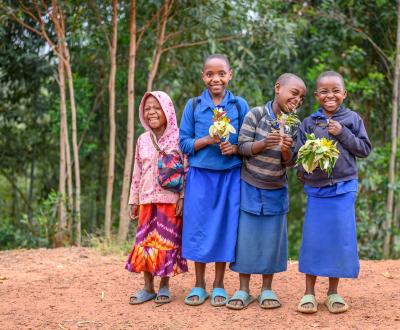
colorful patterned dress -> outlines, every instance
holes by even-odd
[[[146,132],[139,136],[136,146],[134,167],[130,192],[129,205],[139,205],[139,216],[135,243],[130,254],[125,268],[132,272],[149,272],[154,276],[169,277],[188,271],[187,262],[182,256],[182,216],[176,216],[176,204],[180,198],[183,198],[183,191],[178,193],[164,189],[157,183],[157,164],[159,153],[152,142],[151,135],[155,136],[143,116],[144,101],[150,94],[158,100],[167,120],[167,125],[164,133],[157,141],[159,148],[164,151],[179,150],[179,135],[175,112],[172,101],[166,93],[159,91],[145,93],[139,108],[140,120]],[[184,167],[187,172],[187,161],[184,156]]]

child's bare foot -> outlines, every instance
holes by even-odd
[[[262,304],[264,306],[267,308],[276,308],[281,306],[280,303],[274,300],[264,300]]]

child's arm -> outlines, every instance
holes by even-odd
[[[192,155],[197,151],[211,144],[214,144],[219,142],[208,135],[203,137],[196,140],[195,137],[195,127],[193,107],[193,100],[189,100],[184,109],[183,114],[181,120],[179,132],[179,140],[180,148],[185,154]]]
[[[141,164],[139,152],[141,139],[140,136],[137,141],[136,149],[135,152],[134,165],[132,175],[132,179],[130,189],[129,201],[128,204],[137,206],[139,203],[139,194],[140,180],[142,172],[141,170],[142,166]]]
[[[369,154],[372,148],[371,143],[369,139],[362,120],[357,114],[357,124],[358,128],[356,132],[354,133],[348,128],[342,125],[338,122],[331,120],[329,124],[328,129],[329,133],[335,136],[342,146],[355,156],[361,158],[366,158]]]
[[[251,110],[246,115],[242,126],[240,130],[238,142],[239,152],[241,155],[249,157],[249,156],[253,156],[267,149],[272,148],[280,143],[281,139],[279,132],[273,133],[268,134],[268,137],[262,140],[258,141],[254,141],[255,137],[255,134],[258,122],[261,120],[261,115],[258,110]]]

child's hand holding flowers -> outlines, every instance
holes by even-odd
[[[282,138],[279,132],[277,131],[276,131],[269,133],[264,139],[264,149],[272,149],[277,146],[281,143]]]
[[[232,144],[227,140],[225,141],[220,143],[220,148],[222,155],[228,156],[231,155],[236,154],[238,153],[238,149],[237,145]]]
[[[229,137],[230,133],[236,133],[236,129],[230,124],[230,119],[226,116],[226,112],[220,107],[216,107],[213,111],[214,114],[212,119],[213,123],[209,129],[209,134],[211,138],[215,140],[220,141],[220,147],[222,155],[226,156],[235,154],[238,152],[238,148],[236,145],[232,145],[229,141]]]
[[[284,152],[290,152],[293,145],[293,141],[292,137],[286,134],[285,133],[282,137],[281,144],[281,151]]]
[[[339,135],[342,131],[342,125],[338,122],[331,119],[330,118],[328,125],[328,132],[333,135],[335,136]]]

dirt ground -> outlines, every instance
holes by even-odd
[[[0,252],[0,329],[197,329],[379,329],[400,329],[400,261],[361,261],[361,275],[358,280],[343,280],[340,286],[340,291],[352,308],[345,314],[333,315],[329,313],[323,303],[327,286],[327,278],[320,278],[317,284],[317,298],[320,304],[318,313],[313,315],[304,315],[296,312],[296,306],[303,293],[303,276],[297,272],[297,262],[289,262],[288,271],[277,275],[273,285],[283,304],[282,308],[274,310],[263,310],[255,302],[247,309],[240,311],[233,311],[226,308],[213,308],[208,302],[198,307],[188,307],[183,302],[183,298],[193,284],[194,279],[192,263],[189,273],[175,277],[170,281],[174,299],[172,303],[158,307],[152,301],[135,307],[128,304],[129,293],[142,287],[143,281],[141,274],[132,274],[124,270],[124,260],[117,256],[103,256],[95,250],[86,248],[60,248],[51,250],[17,250]],[[238,285],[237,274],[227,270],[226,287],[228,294],[232,294]],[[252,293],[257,296],[261,283],[259,275],[252,281]],[[206,282],[212,284],[213,270],[210,266]]]

